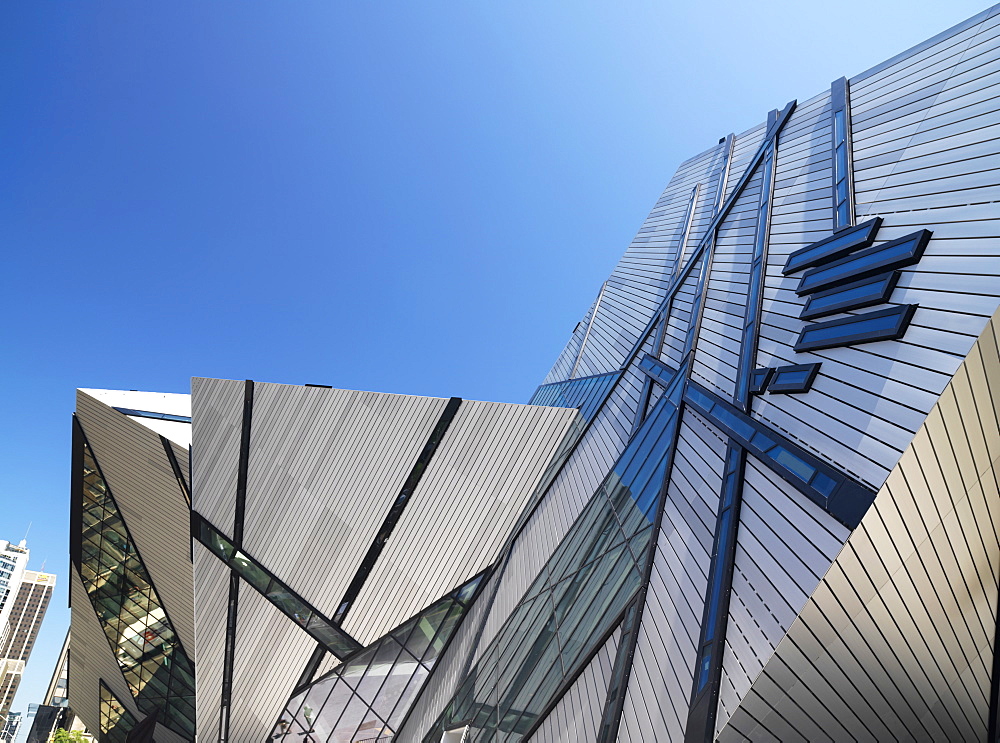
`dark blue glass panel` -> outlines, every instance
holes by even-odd
[[[879,275],[829,290],[810,295],[800,315],[801,319],[811,319],[853,309],[858,309],[887,302],[898,280],[899,272],[893,272]]]
[[[895,340],[903,335],[916,309],[916,305],[901,305],[884,310],[881,310],[830,322],[807,325],[800,335],[795,347],[796,351],[823,349],[886,340]]]
[[[794,365],[777,368],[768,389],[769,393],[801,393],[809,390],[820,368],[819,362],[812,364]]]
[[[839,258],[851,252],[871,245],[882,222],[881,218],[875,218],[851,228],[842,230],[831,236],[792,253],[787,260],[783,272],[787,275],[811,266],[822,264]]]
[[[887,271],[916,263],[922,255],[931,234],[928,230],[922,230],[908,236],[872,247],[824,266],[806,271],[795,291],[800,295],[810,293],[832,285],[846,283]]]
[[[568,380],[538,387],[528,404],[556,407],[579,408],[584,420],[591,421],[621,372],[617,371],[605,374]]]

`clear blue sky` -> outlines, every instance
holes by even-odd
[[[14,708],[40,701],[68,622],[66,599],[70,424],[76,386],[186,392],[192,375],[518,402],[527,401],[679,163],[729,133],[746,130],[792,98],[805,99],[986,8],[973,2],[624,2],[246,2],[49,2],[10,0],[0,6],[0,224],[5,352],[0,401],[4,483],[0,538],[19,540],[30,527],[31,567],[56,572],[61,581]]]

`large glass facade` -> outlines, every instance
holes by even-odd
[[[115,696],[102,681],[100,687],[100,717],[101,743],[126,743],[128,732],[134,728],[137,722],[135,718]]]
[[[439,743],[444,732],[469,724],[467,743],[521,740],[550,710],[564,684],[575,675],[621,621],[627,605],[640,589],[649,551],[654,544],[653,531],[676,434],[683,383],[682,374],[677,374],[612,470],[469,675],[426,737],[425,743]]]
[[[271,737],[276,740],[346,743],[387,739],[394,735],[484,580],[484,574],[480,574],[403,624],[291,698],[276,724]]]
[[[147,715],[156,715],[158,721],[180,734],[193,739],[195,731],[194,668],[181,646],[143,564],[89,446],[84,441],[83,464],[81,578],[123,674],[140,710]]]

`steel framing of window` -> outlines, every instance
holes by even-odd
[[[832,82],[831,89],[832,142],[833,148],[833,218],[834,230],[841,230],[854,224],[854,208],[852,168],[851,123],[849,100],[849,83],[845,77]]]
[[[74,415],[73,422],[75,452],[73,481],[74,529],[79,540],[74,557],[82,583],[120,670],[140,710],[181,735],[193,736],[195,731],[194,666],[184,650],[134,541],[78,419]]]
[[[802,331],[794,347],[796,351],[816,350],[888,340],[896,340],[904,335],[918,305],[899,305],[884,309],[821,323],[814,323],[806,326]]]
[[[843,257],[852,252],[868,247],[873,244],[876,235],[882,223],[882,217],[876,217],[849,229],[843,230],[791,253],[788,257],[782,271],[785,276],[810,267],[833,261]]]
[[[808,363],[810,364],[788,365],[775,368],[767,387],[768,393],[803,393],[809,390],[819,371],[821,363]]]

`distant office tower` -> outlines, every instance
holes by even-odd
[[[12,608],[11,594],[16,591],[28,562],[29,552],[24,539],[17,545],[0,539],[0,634],[2,634],[8,620]]]
[[[1000,5],[869,70],[769,113],[758,127],[722,138],[680,167],[527,406],[196,377],[189,397],[81,389],[74,427],[70,704],[111,743],[155,726],[157,743],[187,741],[317,743],[630,743],[853,740],[996,741],[1000,738],[1000,310]]]
[[[22,720],[22,713],[18,712],[12,712],[7,715],[0,731],[0,743],[13,743],[21,730]]]
[[[12,703],[50,600],[56,581],[56,575],[29,570],[25,570],[11,606],[0,643],[0,715],[6,714]]]

